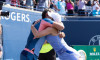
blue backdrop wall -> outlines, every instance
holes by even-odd
[[[10,11],[10,15],[9,18],[5,17],[1,17],[1,23],[3,27],[3,40],[4,56],[4,60],[10,59],[15,60],[21,60],[19,59],[21,51],[23,50],[27,41],[28,36],[30,31],[30,29],[32,22],[41,18],[41,12],[33,11],[34,12],[30,11],[26,11],[25,9],[20,9],[13,7],[9,7],[9,8],[5,6],[3,7],[3,11]],[[65,38],[64,38],[66,42],[70,45],[89,45],[89,41],[91,45],[96,44],[94,45],[99,45],[100,37],[99,39],[100,31],[100,21],[63,21],[64,25],[65,25],[65,29],[63,31],[65,32],[66,36]]]
[[[3,11],[10,11],[10,15],[9,18],[5,17],[1,17],[1,23],[3,27],[3,42],[4,54],[4,58],[5,60],[8,59],[16,60],[20,60],[19,57],[20,57],[20,53],[24,48],[29,34],[31,25],[33,21],[34,21],[41,18],[41,12],[33,11],[35,12],[29,11],[24,10],[26,9],[19,9],[15,7],[8,7],[4,6],[3,9]]]

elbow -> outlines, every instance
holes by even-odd
[[[63,26],[61,26],[59,30],[62,30],[66,27]]]
[[[62,30],[66,27],[63,25],[64,24],[60,25],[58,30]]]
[[[35,38],[39,38],[39,35],[35,34],[37,35],[34,35]]]
[[[63,26],[55,27],[59,30],[63,30],[65,28],[64,25]]]
[[[34,35],[35,38],[38,38],[43,37],[37,33],[37,34]]]
[[[58,29],[59,30],[63,30],[65,28],[63,23],[62,22],[58,23],[59,22],[54,22],[53,25],[53,27]]]
[[[63,23],[61,23],[60,31],[61,30],[63,30],[65,28]]]
[[[62,30],[66,27],[62,26]]]

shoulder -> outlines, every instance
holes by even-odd
[[[74,4],[72,1],[71,4]]]
[[[53,24],[53,21],[51,19],[45,18],[43,20],[51,24]]]

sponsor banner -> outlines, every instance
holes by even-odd
[[[82,51],[81,54],[81,55],[85,57],[87,59],[85,60],[100,60],[100,46],[86,46],[88,45],[84,46],[80,46],[74,45],[73,48],[74,48],[78,51],[81,50],[85,51],[83,53]],[[85,52],[86,56],[84,54],[84,53]]]

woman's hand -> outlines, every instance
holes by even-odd
[[[65,37],[65,33],[64,32],[60,32],[59,35],[60,38],[64,38]]]
[[[38,20],[33,23],[35,24],[32,24],[31,29],[32,31],[32,29],[36,27],[33,27],[38,23],[39,23],[41,19]]]
[[[39,23],[41,19],[40,19],[34,22],[36,23],[32,24],[35,26],[35,24]]]
[[[31,27],[31,29],[32,31],[34,27],[34,23]]]

